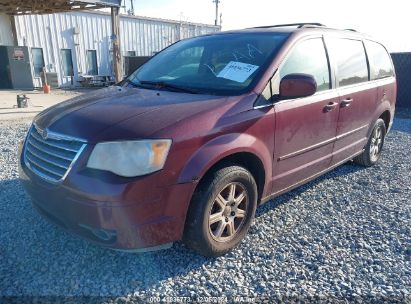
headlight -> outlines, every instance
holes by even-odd
[[[110,142],[100,143],[95,146],[88,160],[87,167],[90,168],[108,171],[124,177],[133,177],[145,175],[162,169],[165,163],[171,144],[172,140],[142,140],[138,141],[132,141]]]

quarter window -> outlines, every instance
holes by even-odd
[[[380,44],[375,42],[367,41],[365,44],[366,46],[370,67],[371,80],[381,79],[382,78],[393,76],[393,69],[390,57],[385,48]]]
[[[368,70],[367,61],[364,48],[362,41],[356,40],[334,38],[327,41],[327,45],[329,48],[331,58],[337,63],[337,82],[339,86],[345,86],[364,82],[368,80]]]
[[[44,61],[43,52],[42,48],[33,48],[31,49],[33,62],[34,74],[35,77],[40,77],[44,67],[45,66]]]
[[[94,50],[88,50],[87,53],[87,75],[98,75],[97,56],[96,51]]]
[[[74,76],[74,70],[73,65],[72,54],[71,49],[62,49],[61,52],[62,59],[63,71],[64,76]]]
[[[303,73],[311,75],[314,77],[317,83],[317,91],[322,91],[330,88],[330,77],[328,61],[323,41],[321,38],[312,39],[306,40],[300,43],[292,50],[282,66],[280,68],[280,79],[289,74],[298,73]]]

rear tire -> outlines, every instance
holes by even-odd
[[[183,241],[187,246],[202,255],[212,257],[220,256],[231,250],[239,244],[245,236],[254,218],[257,202],[258,195],[256,182],[249,171],[239,166],[230,166],[215,171],[210,174],[201,182],[193,196],[187,216]]]
[[[368,141],[364,149],[363,153],[354,158],[353,161],[358,164],[363,166],[368,167],[375,165],[378,161],[380,157],[384,142],[386,133],[386,129],[384,121],[382,119],[378,119],[375,124]]]

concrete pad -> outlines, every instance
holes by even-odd
[[[93,89],[66,90],[56,89],[49,94],[45,94],[41,91],[32,91],[10,90],[0,90],[0,120],[9,120],[30,119],[45,109],[51,106],[83,94],[90,93]],[[21,95],[24,94],[29,98],[28,107],[26,108],[17,108],[17,95]]]

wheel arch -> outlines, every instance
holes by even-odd
[[[389,110],[385,110],[379,117],[381,119],[383,119],[385,125],[386,131],[388,131],[390,126],[391,120],[391,114]]]
[[[370,123],[369,128],[367,133],[367,137],[369,137],[370,136],[375,124],[378,119],[383,119],[386,129],[387,133],[389,131],[390,125],[392,122],[392,111],[390,103],[386,101],[379,104],[374,113],[372,121]]]
[[[229,134],[217,138],[204,145],[192,156],[183,169],[179,177],[179,183],[183,183],[196,181],[199,185],[209,173],[224,166],[231,165],[238,165],[243,167],[249,171],[253,176],[258,186],[259,198],[261,198],[266,187],[268,176],[272,168],[272,157],[266,144],[249,134]]]
[[[239,166],[244,168],[250,172],[254,179],[257,185],[258,193],[258,202],[261,199],[264,189],[266,179],[264,166],[260,158],[254,154],[249,152],[238,152],[224,157],[211,166],[199,181],[197,187],[205,180],[206,180],[209,175],[222,168],[230,166]]]

